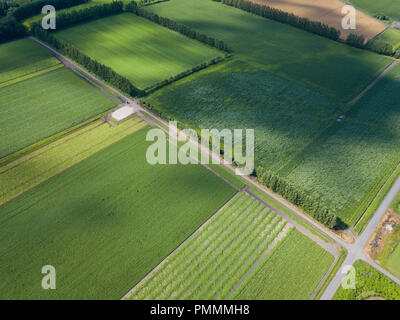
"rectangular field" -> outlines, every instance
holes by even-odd
[[[236,296],[238,300],[246,299],[250,300],[254,299],[261,300],[293,300],[308,299],[323,277],[334,260],[333,256],[297,230],[293,230],[282,242],[282,243],[274,254],[262,264],[254,275]]]
[[[69,42],[97,61],[108,66],[121,75],[127,78],[140,89],[144,89],[208,61],[223,54],[215,49],[160,26],[147,20],[130,13],[124,13],[81,24],[57,32],[56,36]]]
[[[356,49],[281,23],[260,17],[215,1],[207,0],[174,0],[147,7],[146,9],[161,16],[173,19],[203,33],[224,41],[235,53],[240,59],[253,62],[259,70],[271,71],[278,75],[319,91],[324,94],[332,96],[342,101],[349,101],[368,85],[384,67],[390,64],[389,59],[367,51]]]
[[[43,147],[0,167],[0,206],[9,201],[78,163],[113,144],[147,125],[144,121],[138,118],[134,118],[119,125],[114,127],[102,120],[98,120],[55,141]]]
[[[285,298],[288,290],[294,298],[307,299],[326,271],[332,261],[333,257],[297,231],[283,219],[246,193],[240,193],[215,215],[145,278],[128,294],[125,298],[138,300],[167,299],[242,299],[241,292],[246,290],[248,299],[263,299],[255,290],[248,291],[247,287],[254,289],[253,280],[261,271],[263,275],[263,285],[270,290]],[[293,246],[300,246],[296,250],[299,254],[291,259],[293,252],[282,256],[281,251],[287,240]],[[264,264],[269,264],[270,259],[286,267],[278,266],[276,270],[268,270],[269,279],[265,280],[268,274],[264,274]],[[280,275],[278,271],[289,267],[297,270],[290,280]],[[318,272],[314,272],[316,267],[311,267],[318,260]],[[302,256],[301,264],[297,259]],[[302,281],[303,276],[308,281]]]
[[[33,41],[26,39],[22,39],[13,41],[0,45],[0,88],[7,82],[43,70],[47,69],[61,63],[58,60],[52,56],[51,52]]]
[[[347,113],[344,121],[336,123],[332,128],[330,134],[323,137],[310,148],[303,158],[290,168],[281,172],[294,184],[304,189],[315,197],[326,203],[337,212],[344,221],[350,225],[355,223],[384,183],[399,163],[400,159],[400,117],[396,101],[400,101],[400,65],[398,65],[382,79]]]
[[[14,200],[0,207],[0,299],[119,299],[126,293],[234,195],[236,190],[200,165],[149,165],[146,159],[146,151],[150,143],[146,141],[147,127],[74,166]],[[43,275],[40,270],[46,265],[55,266],[57,274],[57,290],[43,290],[41,284]]]
[[[62,68],[57,70],[47,72],[38,76],[10,85],[0,88],[0,125],[1,129],[0,138],[0,157],[3,157],[68,128],[112,108],[115,104],[89,84],[66,69]]]

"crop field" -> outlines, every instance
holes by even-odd
[[[399,31],[392,29],[388,29],[386,30],[375,39],[382,41],[383,41],[392,45],[394,51],[395,50],[399,47],[400,47],[400,31]]]
[[[346,106],[339,102],[310,90],[302,86],[268,72],[258,70],[250,65],[237,60],[197,73],[195,77],[189,77],[156,92],[149,97],[145,99],[146,103],[162,112],[166,117],[170,116],[176,118],[190,128],[216,128],[220,130],[226,128],[255,128],[255,152],[256,162],[277,171],[285,165],[290,158],[307,146],[320,132],[331,124],[342,113]]]
[[[371,82],[380,71],[390,64],[390,60],[386,58],[367,51],[353,48],[278,22],[263,18],[229,6],[210,0],[173,0],[150,6],[145,9],[184,24],[207,35],[223,40],[233,50],[238,58],[254,63],[259,70],[271,71],[278,75],[317,90],[324,94],[332,96],[342,101],[349,101]],[[247,92],[250,97],[252,92]]]
[[[115,71],[128,79],[140,89],[144,89],[208,61],[223,54],[222,52],[191,39],[130,13],[124,13],[77,25],[57,32],[56,36],[69,42],[94,59],[110,67]]]
[[[394,101],[398,101],[400,89],[399,65],[388,74],[362,99],[354,106],[347,105],[338,99],[332,98],[311,89],[306,85],[297,84],[285,77],[277,76],[250,59],[244,59],[244,54],[247,47],[239,47],[241,39],[239,31],[237,41],[231,40],[235,50],[240,53],[239,57],[231,61],[198,73],[160,90],[145,99],[146,103],[166,117],[175,118],[187,127],[204,128],[255,128],[255,152],[256,166],[263,166],[287,179],[295,186],[334,211],[348,226],[356,223],[380,188],[397,165],[400,157],[396,147],[399,142],[397,134],[399,121]],[[206,12],[207,5],[217,8],[222,5],[211,1],[199,1],[197,7],[189,0],[181,6],[190,5],[195,9],[187,12]],[[172,9],[166,10],[178,0],[155,5],[151,9],[163,15],[169,13],[175,18],[179,18]],[[233,28],[223,29],[218,27],[219,35],[230,46],[230,42],[222,36]],[[247,17],[247,13],[228,7],[228,11],[243,14]],[[345,119],[342,123],[336,120],[341,115],[345,115]],[[195,17],[187,23],[195,28]],[[231,25],[234,15],[226,23]],[[258,32],[247,34],[247,39]],[[249,14],[252,20],[259,18]],[[385,64],[391,61],[383,57]],[[213,32],[208,28],[201,31]],[[320,69],[327,71],[328,66]],[[344,82],[336,79],[337,84]]]
[[[358,260],[353,265],[356,270],[356,289],[344,289],[340,286],[334,297],[335,300],[364,300],[372,298],[382,298],[386,300],[400,300],[400,286],[365,262]]]
[[[0,127],[2,128],[0,136],[0,158],[8,155],[41,140],[112,108],[115,104],[83,80],[64,68],[50,71],[17,83],[0,88]]]
[[[354,224],[363,212],[362,208],[370,201],[398,164],[400,159],[400,117],[398,113],[398,105],[393,101],[400,101],[400,65],[397,65],[366,94],[347,114],[345,121],[336,124],[332,129],[331,133],[310,149],[302,160],[288,170],[281,172],[296,185],[313,194],[334,209],[344,221],[350,224]]]
[[[0,207],[0,279],[1,284],[0,298],[15,299],[27,298],[44,299],[119,299],[230,199],[237,191],[200,165],[150,165],[146,160],[146,151],[150,143],[145,140],[148,129],[144,128],[63,172],[14,200]],[[43,290],[39,284],[43,276],[40,271],[43,265],[53,265],[57,271],[57,290]]]
[[[334,260],[333,256],[297,230],[293,230],[282,242],[279,248],[271,257],[262,264],[250,280],[236,296],[237,299],[244,300],[250,299],[269,300],[276,299],[291,300],[308,299],[323,277]]]
[[[373,16],[377,14],[380,15],[385,15],[394,20],[400,20],[400,0],[381,0],[377,1],[373,0],[351,0],[350,2],[355,6],[361,10]]]
[[[384,24],[369,16],[359,11],[356,11],[356,16],[357,26],[356,30],[348,29],[350,30],[344,30],[341,25],[343,17],[342,10],[345,4],[338,0],[288,0],[284,1],[276,0],[250,0],[253,2],[265,5],[287,12],[292,13],[298,16],[307,18],[313,21],[319,21],[337,29],[341,31],[342,38],[346,38],[348,34],[353,33],[364,35],[365,39],[371,39],[383,31],[386,27]]]
[[[241,193],[234,198],[229,204],[224,207],[145,278],[128,294],[126,298],[138,300],[148,299],[230,299],[241,298],[240,294],[252,280],[253,274],[258,273],[269,260],[276,260],[275,256],[280,256],[281,244],[287,240],[293,244],[299,244],[291,241],[303,241],[305,237],[296,231],[284,220],[248,195]],[[313,275],[317,283],[309,282],[307,286],[302,282],[306,289],[302,292],[292,286],[294,282],[289,282],[273,275],[265,284],[269,290],[280,290],[281,286],[285,285],[296,293],[298,298],[307,299],[309,294],[321,279],[326,269],[330,264],[328,260],[319,263],[319,267],[323,266],[318,273]],[[300,269],[297,264],[298,274],[294,275],[294,281],[298,281],[304,268],[308,268],[312,260],[306,260]],[[281,264],[288,261],[281,257],[277,259]],[[250,293],[252,299],[263,298]],[[294,233],[298,234],[294,239],[290,238]],[[319,247],[310,240],[314,246]]]
[[[15,80],[24,76],[33,74],[39,71],[45,70],[49,68],[61,64],[58,60],[52,56],[50,52],[35,42],[27,39],[23,39],[21,40],[17,40],[0,45],[0,88],[10,81]]]
[[[10,163],[0,167],[0,205],[11,200],[74,165],[129,135],[146,126],[146,123],[138,118],[134,118],[134,120],[127,121],[115,127],[110,126],[102,120],[98,120],[79,130],[75,131],[68,135],[26,155]]]

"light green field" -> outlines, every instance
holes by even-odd
[[[0,157],[3,157],[68,128],[105,111],[113,107],[114,103],[87,83],[69,71],[63,68],[43,74],[15,84],[0,88],[0,125],[1,129],[0,138]]]
[[[135,118],[115,127],[113,127],[101,120],[95,121],[87,126],[26,155],[10,163],[0,167],[0,205],[15,198],[25,192],[74,165],[138,130],[146,126],[146,123],[138,118]]]
[[[198,31],[222,40],[232,49],[239,58],[254,63],[259,70],[270,70],[276,74],[315,89],[325,94],[333,96],[342,101],[348,101],[368,85],[381,70],[390,63],[389,59],[364,50],[356,49],[281,23],[263,18],[229,6],[210,0],[173,0],[150,6],[145,9],[184,24]],[[253,94],[248,92],[249,97]]]
[[[145,139],[148,129],[143,129],[74,166],[9,203],[0,207],[0,254],[2,261],[0,268],[0,299],[119,299],[124,295],[235,194],[235,190],[203,167],[198,165],[149,165],[145,156],[149,143]],[[44,265],[55,266],[57,274],[57,290],[42,290],[41,285],[42,277],[41,270]]]
[[[144,89],[210,60],[221,55],[220,51],[171,31],[147,20],[130,13],[125,13],[104,18],[75,26],[56,32],[56,36],[71,43],[92,58],[108,66],[121,75],[127,78],[140,89]]]
[[[254,282],[262,281],[258,286],[264,286],[265,290],[271,292],[270,299],[307,299],[333,261],[333,257],[320,247],[287,224],[284,220],[245,193],[240,193],[186,241],[133,289],[127,298],[136,300],[149,299],[196,299],[264,299],[265,297],[256,290]],[[286,277],[285,268],[292,275],[289,281]],[[288,245],[292,251],[287,252]],[[269,268],[266,272],[265,265]]]
[[[278,217],[263,205],[243,192],[215,215],[191,237],[186,241],[153,272],[147,277],[131,292],[130,299],[140,300],[191,299],[232,299],[234,289],[239,290],[246,282],[251,268],[257,264],[259,259],[267,259],[277,245],[274,240],[278,242],[280,238],[284,238],[289,231],[285,221]],[[208,245],[212,242],[212,248]]]
[[[383,33],[379,35],[376,39],[391,44],[394,52],[399,46],[400,48],[400,31],[388,28]]]
[[[308,299],[311,295],[334,260],[334,257],[311,240],[303,235],[299,231],[295,230],[284,239],[276,252],[271,257],[262,264],[252,278],[240,292],[236,296],[237,299],[278,300],[291,300]]]
[[[350,2],[362,11],[363,11],[373,16],[376,14],[389,16],[393,20],[400,20],[400,0],[378,0],[380,1],[372,0],[351,0]]]
[[[54,66],[60,64],[59,60],[53,57],[50,51],[49,51],[35,42],[27,39],[22,39],[5,43],[0,45],[0,85],[10,80],[16,79]]]
[[[336,300],[364,300],[370,298],[375,298],[379,297],[388,300],[400,300],[400,286],[365,262],[358,260],[353,265],[356,270],[356,289],[344,289],[340,286],[333,299]]]

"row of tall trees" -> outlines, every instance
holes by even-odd
[[[392,45],[384,41],[377,39],[372,39],[366,42],[364,36],[362,35],[353,34],[349,34],[345,42],[347,44],[357,48],[365,49],[381,54],[389,56],[394,56],[395,54]]]
[[[295,187],[290,183],[281,177],[262,167],[257,167],[256,172],[257,180],[264,185],[273,191],[279,194],[292,203],[302,209],[309,214],[315,219],[330,228],[334,229],[339,227],[343,224],[337,215],[328,209],[328,207],[315,200],[311,196]]]
[[[90,0],[37,0],[39,1],[30,2],[16,8],[12,13],[17,21],[21,21],[27,18],[41,13],[42,7],[46,5],[50,5],[55,6],[56,10],[60,10],[66,8],[67,8],[88,2]]]
[[[193,30],[185,25],[179,23],[167,18],[158,16],[158,15],[140,8],[136,3],[132,1],[125,6],[125,10],[134,13],[139,16],[143,17],[151,21],[161,25],[167,28],[180,33],[183,35],[219,49],[226,52],[231,52],[225,42],[206,35]]]
[[[295,15],[278,9],[272,8],[266,5],[259,4],[246,0],[214,0],[230,6],[232,6],[257,15],[294,26],[295,27],[300,28],[318,35],[326,37],[335,41],[339,39],[341,32],[337,29],[329,26],[320,22],[312,21],[307,18],[299,17]]]
[[[122,1],[113,1],[112,3],[93,6],[79,10],[75,10],[68,12],[57,14],[57,19],[56,21],[57,25],[57,29],[79,23],[85,21],[87,21],[118,13],[123,12],[123,6],[124,6]]]
[[[146,94],[149,94],[169,84],[185,77],[186,77],[191,74],[199,71],[208,67],[212,65],[214,65],[224,60],[224,58],[222,57],[217,57],[207,62],[180,73],[178,75],[171,77],[168,79],[162,81],[146,89],[145,90]]]
[[[340,36],[341,32],[335,28],[329,26],[320,22],[312,21],[306,18],[298,17],[293,14],[282,11],[278,9],[272,8],[266,5],[257,4],[247,0],[212,0],[214,1],[238,8],[257,15],[294,26],[319,35],[326,37],[335,41],[341,41]],[[355,34],[349,34],[344,43],[357,48],[366,49],[381,54],[398,57],[400,52],[394,52],[392,46],[388,43],[378,40],[371,40],[366,43],[364,36]]]
[[[80,64],[90,72],[96,75],[111,85],[132,96],[137,96],[142,95],[142,91],[132,85],[130,81],[117,73],[110,68],[89,57],[66,41],[56,38],[49,32],[43,29],[39,26],[35,25],[32,30],[33,35],[45,42]]]

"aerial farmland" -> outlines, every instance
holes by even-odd
[[[0,300],[120,300],[124,303],[150,302],[151,314],[185,317],[181,308],[195,308],[191,301],[215,302],[257,314],[251,300],[400,300],[400,129],[400,4],[397,0],[380,5],[371,0],[338,1],[281,0],[50,0],[0,0]],[[176,309],[166,307],[169,300],[178,300]]]

